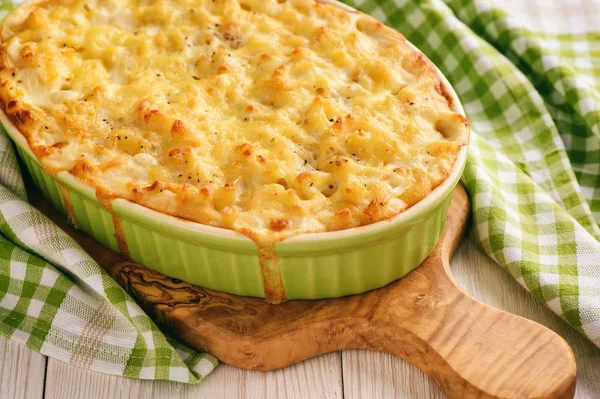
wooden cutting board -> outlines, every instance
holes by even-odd
[[[81,232],[73,230],[39,193],[31,193],[34,204],[74,237],[143,307],[163,330],[192,346],[213,354],[223,362],[246,369],[259,370],[278,369],[327,352],[355,348],[387,352],[404,358],[428,374],[450,398],[572,398],[575,390],[576,368],[574,356],[566,342],[554,332],[532,321],[489,307],[474,300],[457,287],[449,268],[449,261],[464,233],[470,206],[464,188],[460,186],[455,190],[443,236],[431,255],[416,269],[405,277],[383,288],[363,294],[341,298],[310,301],[292,301],[278,305],[271,305],[258,298],[242,297],[210,290],[173,279],[134,263],[128,262]]]

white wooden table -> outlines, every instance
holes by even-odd
[[[0,398],[5,399],[51,399],[177,398],[384,398],[443,398],[441,391],[420,371],[400,358],[380,353],[355,350],[331,353],[279,371],[264,373],[246,371],[222,364],[199,385],[189,385],[165,382],[142,381],[106,375],[79,368],[41,355],[21,345],[0,337]],[[600,351],[550,311],[541,305],[505,272],[491,261],[465,238],[453,259],[452,268],[457,281],[473,297],[492,306],[532,319],[558,332],[572,347],[577,360],[578,374],[576,398],[600,398]]]

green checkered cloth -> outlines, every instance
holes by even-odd
[[[600,347],[600,77],[600,26],[595,30],[600,13],[600,0],[547,1],[543,0],[357,0],[347,2],[399,30],[437,64],[456,89],[466,109],[473,130],[469,158],[463,179],[473,202],[473,238],[489,256],[506,269],[523,287]],[[0,135],[0,332],[46,355],[99,371],[133,377],[198,382],[217,365],[213,357],[191,351],[165,336],[131,299],[75,242],[27,203],[25,191],[13,149],[5,135]],[[13,5],[0,1],[0,12],[7,12]]]
[[[348,2],[400,31],[438,66],[453,85],[462,101],[472,126],[470,154],[463,179],[472,200],[473,212],[473,238],[490,257],[503,267],[526,289],[594,343],[600,347],[600,26],[600,1],[584,0],[403,0],[359,1]]]

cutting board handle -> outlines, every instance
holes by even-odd
[[[575,391],[576,365],[573,353],[567,343],[557,334],[545,327],[530,320],[495,309],[481,303],[468,296],[455,282],[450,271],[449,260],[459,241],[447,239],[442,241],[443,247],[436,251],[416,270],[412,272],[412,278],[403,285],[401,290],[389,290],[366,322],[356,324],[357,333],[367,338],[364,347],[390,353],[406,359],[431,376],[448,396],[455,398],[572,398]],[[445,234],[451,234],[452,229],[464,228],[460,221],[465,222],[466,218],[449,215]],[[454,204],[467,199],[455,194]],[[454,206],[450,212],[465,209]]]
[[[548,329],[532,321],[491,308],[474,300],[456,288],[435,286],[438,290],[412,297],[416,308],[420,309],[419,316],[409,314],[400,307],[386,307],[389,311],[374,316],[363,330],[361,336],[368,337],[366,348],[387,352],[407,359],[433,378],[445,393],[454,398],[572,398],[575,390],[576,364],[571,350],[563,339]]]

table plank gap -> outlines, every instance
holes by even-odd
[[[342,373],[341,381],[342,397],[344,399],[346,398],[345,388],[344,369],[344,352],[346,351],[339,351],[340,357],[339,357],[341,373]]]
[[[46,357],[32,350],[21,344],[0,335],[0,394],[3,398],[18,399],[42,399],[44,395],[44,386],[46,363]]]

